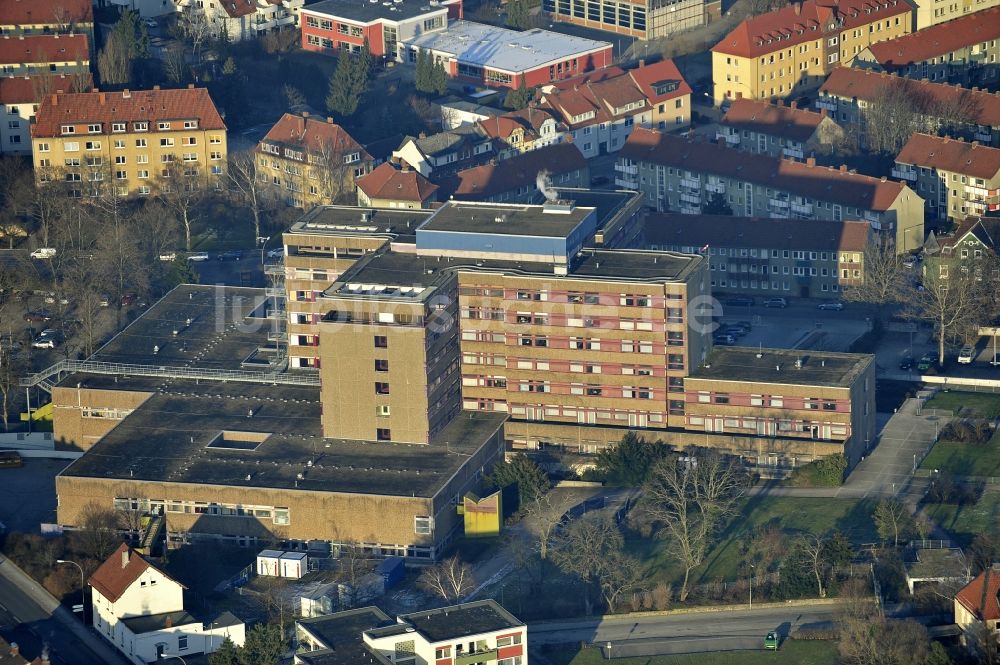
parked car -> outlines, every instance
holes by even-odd
[[[107,294],[102,294],[100,298],[99,305],[101,307],[110,307],[111,297]]]
[[[713,343],[717,345],[734,345],[736,340],[734,336],[730,334],[723,333],[721,334],[717,334],[713,336]]]
[[[745,336],[748,332],[742,326],[736,325],[729,325],[722,328],[719,332],[719,334],[727,334],[737,338]]]
[[[217,255],[217,261],[239,261],[242,257],[242,253],[238,251],[232,250],[222,252]]]
[[[740,296],[735,296],[726,299],[725,304],[732,306],[751,306],[755,304],[754,298],[750,297]]]
[[[929,370],[938,360],[936,351],[923,355],[917,363],[917,370],[922,372]]]
[[[765,301],[764,306],[770,308],[786,308],[788,304],[786,298],[770,298]]]
[[[135,293],[125,293],[121,298],[121,306],[126,307],[132,306],[136,302],[137,296]]]
[[[47,311],[29,311],[24,316],[24,320],[29,323],[38,322],[48,322],[52,317]]]
[[[30,258],[35,259],[48,259],[54,257],[58,251],[54,248],[50,248],[46,247],[44,248],[39,248],[35,250],[30,253]]]
[[[844,308],[844,304],[841,302],[826,302],[818,304],[818,309],[823,310],[838,311],[842,311]]]
[[[40,349],[53,349],[57,347],[60,340],[60,336],[59,332],[53,329],[45,329],[32,343],[32,347]]]
[[[266,255],[269,258],[282,258],[284,254],[284,247],[279,247],[268,251]]]
[[[975,355],[975,348],[970,345],[965,345],[960,351],[957,358],[957,362],[960,364],[970,364],[973,362]]]
[[[914,360],[911,356],[906,356],[900,361],[899,365],[899,369],[903,371],[910,371],[914,366]]]
[[[780,639],[776,631],[769,631],[766,636],[764,642],[765,649],[772,650],[777,650],[779,646]]]
[[[187,258],[190,261],[198,262],[205,261],[209,260],[209,254],[206,252],[196,252],[188,255]]]
[[[176,260],[176,252],[166,252],[159,255],[159,260],[165,262],[172,262]]]

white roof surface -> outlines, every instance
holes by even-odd
[[[519,73],[585,53],[610,47],[610,42],[599,41],[538,29],[521,32],[467,21],[452,21],[446,31],[429,33],[406,41],[406,45],[449,54],[462,63],[513,73]]]

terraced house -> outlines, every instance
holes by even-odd
[[[814,159],[808,158],[805,163],[736,151],[713,143],[704,143],[639,128],[630,137],[616,166],[618,185],[642,191],[648,205],[660,211],[700,214],[709,202],[720,197],[735,213],[743,216],[838,221],[857,219],[868,221],[875,230],[892,235],[899,252],[914,250],[922,245],[924,236],[924,204],[922,199],[904,183],[857,174],[842,166],[838,169],[817,166]]]
[[[818,113],[798,108],[794,100],[786,107],[780,99],[776,105],[760,100],[752,100],[737,98],[723,117],[716,138],[725,140],[726,145],[748,152],[803,161],[806,157],[829,153],[844,141],[844,132],[827,114],[825,110]]]
[[[760,99],[789,96],[818,86],[831,71],[848,62],[872,44],[910,33],[912,22],[912,6],[903,0],[805,0],[744,20],[712,48],[712,66],[715,104],[719,105],[741,93],[745,98]]]
[[[3,35],[0,39],[0,76],[6,77],[17,76],[34,76],[54,74],[68,75],[77,74],[89,76],[90,52],[87,37],[82,34],[31,34],[27,35]]]
[[[58,93],[46,96],[39,107],[32,130],[32,157],[37,181],[44,182],[57,179],[65,182],[70,197],[96,196],[102,187],[114,186],[120,196],[149,196],[159,187],[189,186],[196,181],[210,187],[221,187],[226,167],[226,126],[205,88],[162,89],[155,85],[153,90],[112,92]]]

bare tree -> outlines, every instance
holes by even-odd
[[[164,73],[171,82],[179,84],[183,82],[187,77],[188,67],[187,68],[186,57],[183,48],[177,46],[166,49],[162,61],[162,65]]]
[[[1000,639],[995,630],[991,631],[983,620],[976,620],[967,626],[964,632],[970,650],[981,665],[1000,665]]]
[[[884,498],[879,501],[874,510],[872,517],[879,535],[883,541],[893,540],[894,547],[898,547],[900,536],[905,537],[912,534],[915,529],[914,519],[904,503],[894,498]]]
[[[471,565],[462,561],[459,556],[455,555],[432,566],[425,568],[419,577],[418,584],[425,589],[439,596],[449,602],[458,601],[469,593],[473,588],[474,584]]]
[[[351,197],[356,193],[354,171],[361,163],[348,161],[350,154],[346,145],[324,141],[310,156],[311,165],[307,168],[311,169],[320,192],[327,203],[350,202]],[[308,180],[300,177],[300,185],[308,186]]]
[[[522,523],[536,541],[540,558],[544,560],[548,555],[549,544],[562,519],[577,500],[572,494],[551,489],[526,500],[521,509],[524,515]]]
[[[363,578],[374,570],[374,563],[365,553],[362,547],[351,545],[347,545],[340,548],[340,555],[337,560],[337,567],[336,574],[337,580],[346,585],[349,589],[345,604],[347,608],[352,608],[359,602],[359,587]]]
[[[30,369],[23,358],[14,347],[16,340],[0,337],[0,412],[5,430],[9,429],[9,414],[12,403],[12,397],[16,391],[20,390],[19,383],[20,378]]]
[[[844,300],[880,305],[880,313],[885,311],[884,306],[899,302],[906,290],[908,270],[904,265],[904,258],[897,251],[894,240],[889,233],[871,232],[862,255],[863,264],[862,271],[862,279],[852,281],[843,291]]]
[[[260,158],[254,150],[250,149],[230,156],[228,160],[228,173],[231,189],[243,205],[248,208],[251,213],[255,233],[255,237],[261,237],[262,215],[272,198],[269,194],[267,182],[260,177],[259,164]]]
[[[120,85],[129,83],[132,76],[132,54],[128,46],[124,44],[121,35],[116,31],[111,31],[108,36],[103,47],[98,54],[97,63],[102,85]]]
[[[79,524],[79,528],[74,534],[79,545],[81,552],[87,557],[101,561],[105,560],[123,541],[118,531],[118,520],[114,510],[102,506],[94,502],[90,502],[81,509]]]
[[[209,194],[210,187],[204,174],[199,173],[196,167],[182,167],[176,161],[165,164],[157,184],[157,197],[162,204],[173,213],[184,232],[185,249],[190,252],[192,247],[192,226],[197,220],[201,206]]]
[[[217,27],[202,9],[197,8],[191,3],[184,7],[178,15],[176,26],[179,36],[190,43],[195,57],[195,64],[201,63],[201,50],[204,45],[215,33]]]
[[[921,116],[904,82],[895,81],[891,84],[880,87],[860,113],[861,129],[867,147],[872,151],[895,155],[910,138],[912,134],[920,129],[922,121]]]
[[[816,580],[818,597],[822,598],[826,598],[826,590],[824,587],[824,558],[825,542],[821,535],[810,534],[800,538],[799,548],[808,561]]]
[[[730,514],[746,487],[747,475],[735,459],[727,458],[712,451],[698,451],[702,454],[682,457],[671,455],[656,463],[643,489],[643,513],[667,542],[667,546],[680,560],[684,569],[684,577],[678,597],[682,601],[687,599],[690,573],[702,563],[712,539],[726,517]]]

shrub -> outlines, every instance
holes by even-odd
[[[940,434],[942,439],[955,441],[965,443],[975,443],[979,444],[988,443],[991,439],[993,433],[993,429],[987,422],[979,420],[961,419],[950,421],[942,430]]]

